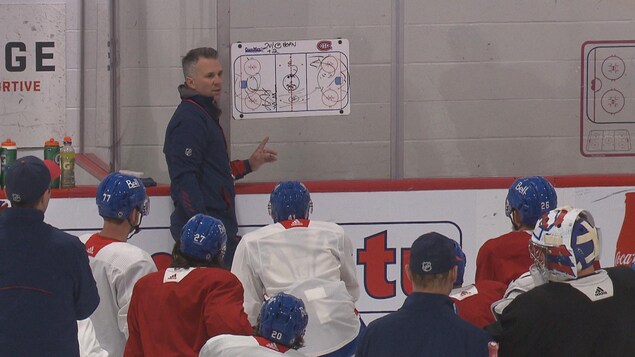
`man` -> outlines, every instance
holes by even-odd
[[[306,356],[296,350],[303,345],[303,339],[308,321],[308,317],[303,301],[291,295],[279,293],[266,301],[262,306],[256,329],[258,336],[219,335],[210,339],[202,348],[199,357],[274,357],[279,356],[299,357]]]
[[[544,177],[538,176],[518,178],[509,188],[505,204],[505,212],[512,224],[513,231],[485,242],[478,251],[476,262],[476,270],[475,281],[488,280],[498,281],[508,285],[522,274],[528,271],[532,261],[527,248],[530,237],[530,233],[541,216],[557,206],[557,197],[555,189]]]
[[[181,230],[186,221],[197,213],[210,215],[221,220],[226,228],[228,237],[226,263],[230,267],[238,239],[237,235],[238,229],[234,203],[235,197],[234,181],[259,168],[262,164],[277,160],[277,152],[265,148],[268,137],[263,140],[248,160],[236,160],[230,162],[226,140],[219,122],[220,110],[218,106],[223,82],[223,72],[216,50],[212,48],[197,48],[189,51],[182,60],[185,83],[178,88],[182,100],[169,122],[166,132],[163,150],[166,158],[171,184],[171,195],[175,205],[175,209],[170,218],[171,223],[170,230],[174,240],[178,241]]]
[[[363,326],[354,307],[359,295],[352,244],[342,227],[334,223],[309,220],[312,204],[309,192],[303,184],[297,181],[286,181],[277,184],[270,196],[269,211],[274,223],[246,234],[238,245],[232,271],[241,281],[245,290],[244,306],[250,322],[255,325],[265,296],[270,296],[283,292],[296,296],[304,301],[309,315],[309,322],[305,337],[305,346],[298,350],[308,356],[336,355],[349,356],[354,354],[357,338]]]
[[[457,262],[457,277],[450,295],[454,302],[459,316],[465,320],[481,328],[482,328],[496,321],[491,309],[491,304],[503,298],[507,286],[501,282],[489,280],[482,280],[474,284],[463,286],[463,282],[466,263],[466,256],[457,242],[452,240],[455,251]]]
[[[0,356],[79,356],[78,333],[77,321],[89,317],[99,303],[98,291],[92,276],[84,247],[77,237],[65,233],[45,223],[44,216],[51,196],[50,183],[60,175],[60,168],[50,160],[45,162],[33,156],[26,156],[15,161],[7,171],[5,193],[12,205],[0,215]]]
[[[452,299],[448,296],[457,277],[457,263],[455,249],[452,240],[437,232],[431,232],[423,235],[416,239],[410,250],[410,263],[405,266],[407,276],[412,282],[413,291],[398,311],[389,314],[370,323],[354,356],[360,357],[403,356],[488,356],[488,348],[489,336],[482,330],[456,315]]]
[[[550,212],[537,223],[531,239],[531,253],[545,283],[517,296],[504,310],[498,322],[487,328],[499,342],[501,356],[631,356],[635,350],[635,331],[632,327],[635,320],[635,271],[627,267],[620,267],[597,270],[594,265],[599,255],[599,233],[589,212],[569,207],[561,207]]]
[[[227,237],[221,221],[210,216],[197,214],[184,225],[180,240],[174,246],[172,267],[146,276],[139,280],[134,288],[128,318],[130,335],[126,345],[125,356],[196,357],[206,341],[212,337],[223,334],[250,335],[254,332],[243,309],[243,289],[238,279],[222,267],[223,256]]]
[[[122,356],[128,334],[127,314],[134,284],[142,277],[157,270],[151,256],[139,247],[127,243],[128,239],[140,230],[141,218],[149,213],[148,197],[144,185],[138,178],[118,173],[110,173],[99,185],[96,192],[96,202],[99,214],[103,219],[103,225],[100,232],[82,235],[80,239],[85,245],[93,275],[97,284],[101,301],[97,309],[91,317],[97,339],[102,348],[108,352],[110,356]]]

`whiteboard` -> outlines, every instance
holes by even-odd
[[[324,40],[283,41],[236,43],[231,45],[232,77],[232,113],[234,119],[247,119],[304,116],[350,115],[349,41],[345,39],[328,39]]]
[[[581,113],[580,117],[581,125],[581,134],[580,143],[581,151],[584,156],[635,156],[635,148],[632,141],[635,133],[635,77],[632,73],[635,69],[635,40],[626,41],[587,41],[582,46],[582,60]]]

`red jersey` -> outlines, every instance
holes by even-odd
[[[528,246],[530,238],[530,233],[526,231],[513,231],[499,237],[488,240],[480,248],[477,255],[475,281],[488,280],[498,281],[506,285],[524,273],[528,271],[530,266],[534,263],[530,255]]]
[[[495,317],[491,310],[491,305],[496,301],[502,299],[507,288],[507,285],[497,281],[481,280],[475,284],[461,288],[453,289],[450,295],[456,306],[458,315],[465,320],[481,328],[495,322]]]
[[[238,279],[228,271],[217,268],[199,268],[181,269],[169,268],[149,275],[139,280],[135,285],[128,314],[129,336],[126,346],[124,356],[178,356],[182,357],[187,356],[197,357],[201,348],[209,338],[222,334],[253,335],[253,330],[243,309],[243,288]]]

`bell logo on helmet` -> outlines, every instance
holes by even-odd
[[[141,186],[140,185],[139,183],[136,179],[134,180],[126,180],[126,184],[127,183],[129,189],[137,188]]]
[[[529,187],[530,186],[523,186],[523,184],[524,183],[520,182],[516,185],[515,189],[524,196],[525,194],[526,196],[527,191]]]

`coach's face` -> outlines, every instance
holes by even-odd
[[[192,89],[193,89],[203,96],[212,97],[218,104],[219,102],[223,81],[222,74],[223,70],[221,64],[217,59],[200,57],[195,66],[195,71],[191,77],[186,77],[186,84]]]

